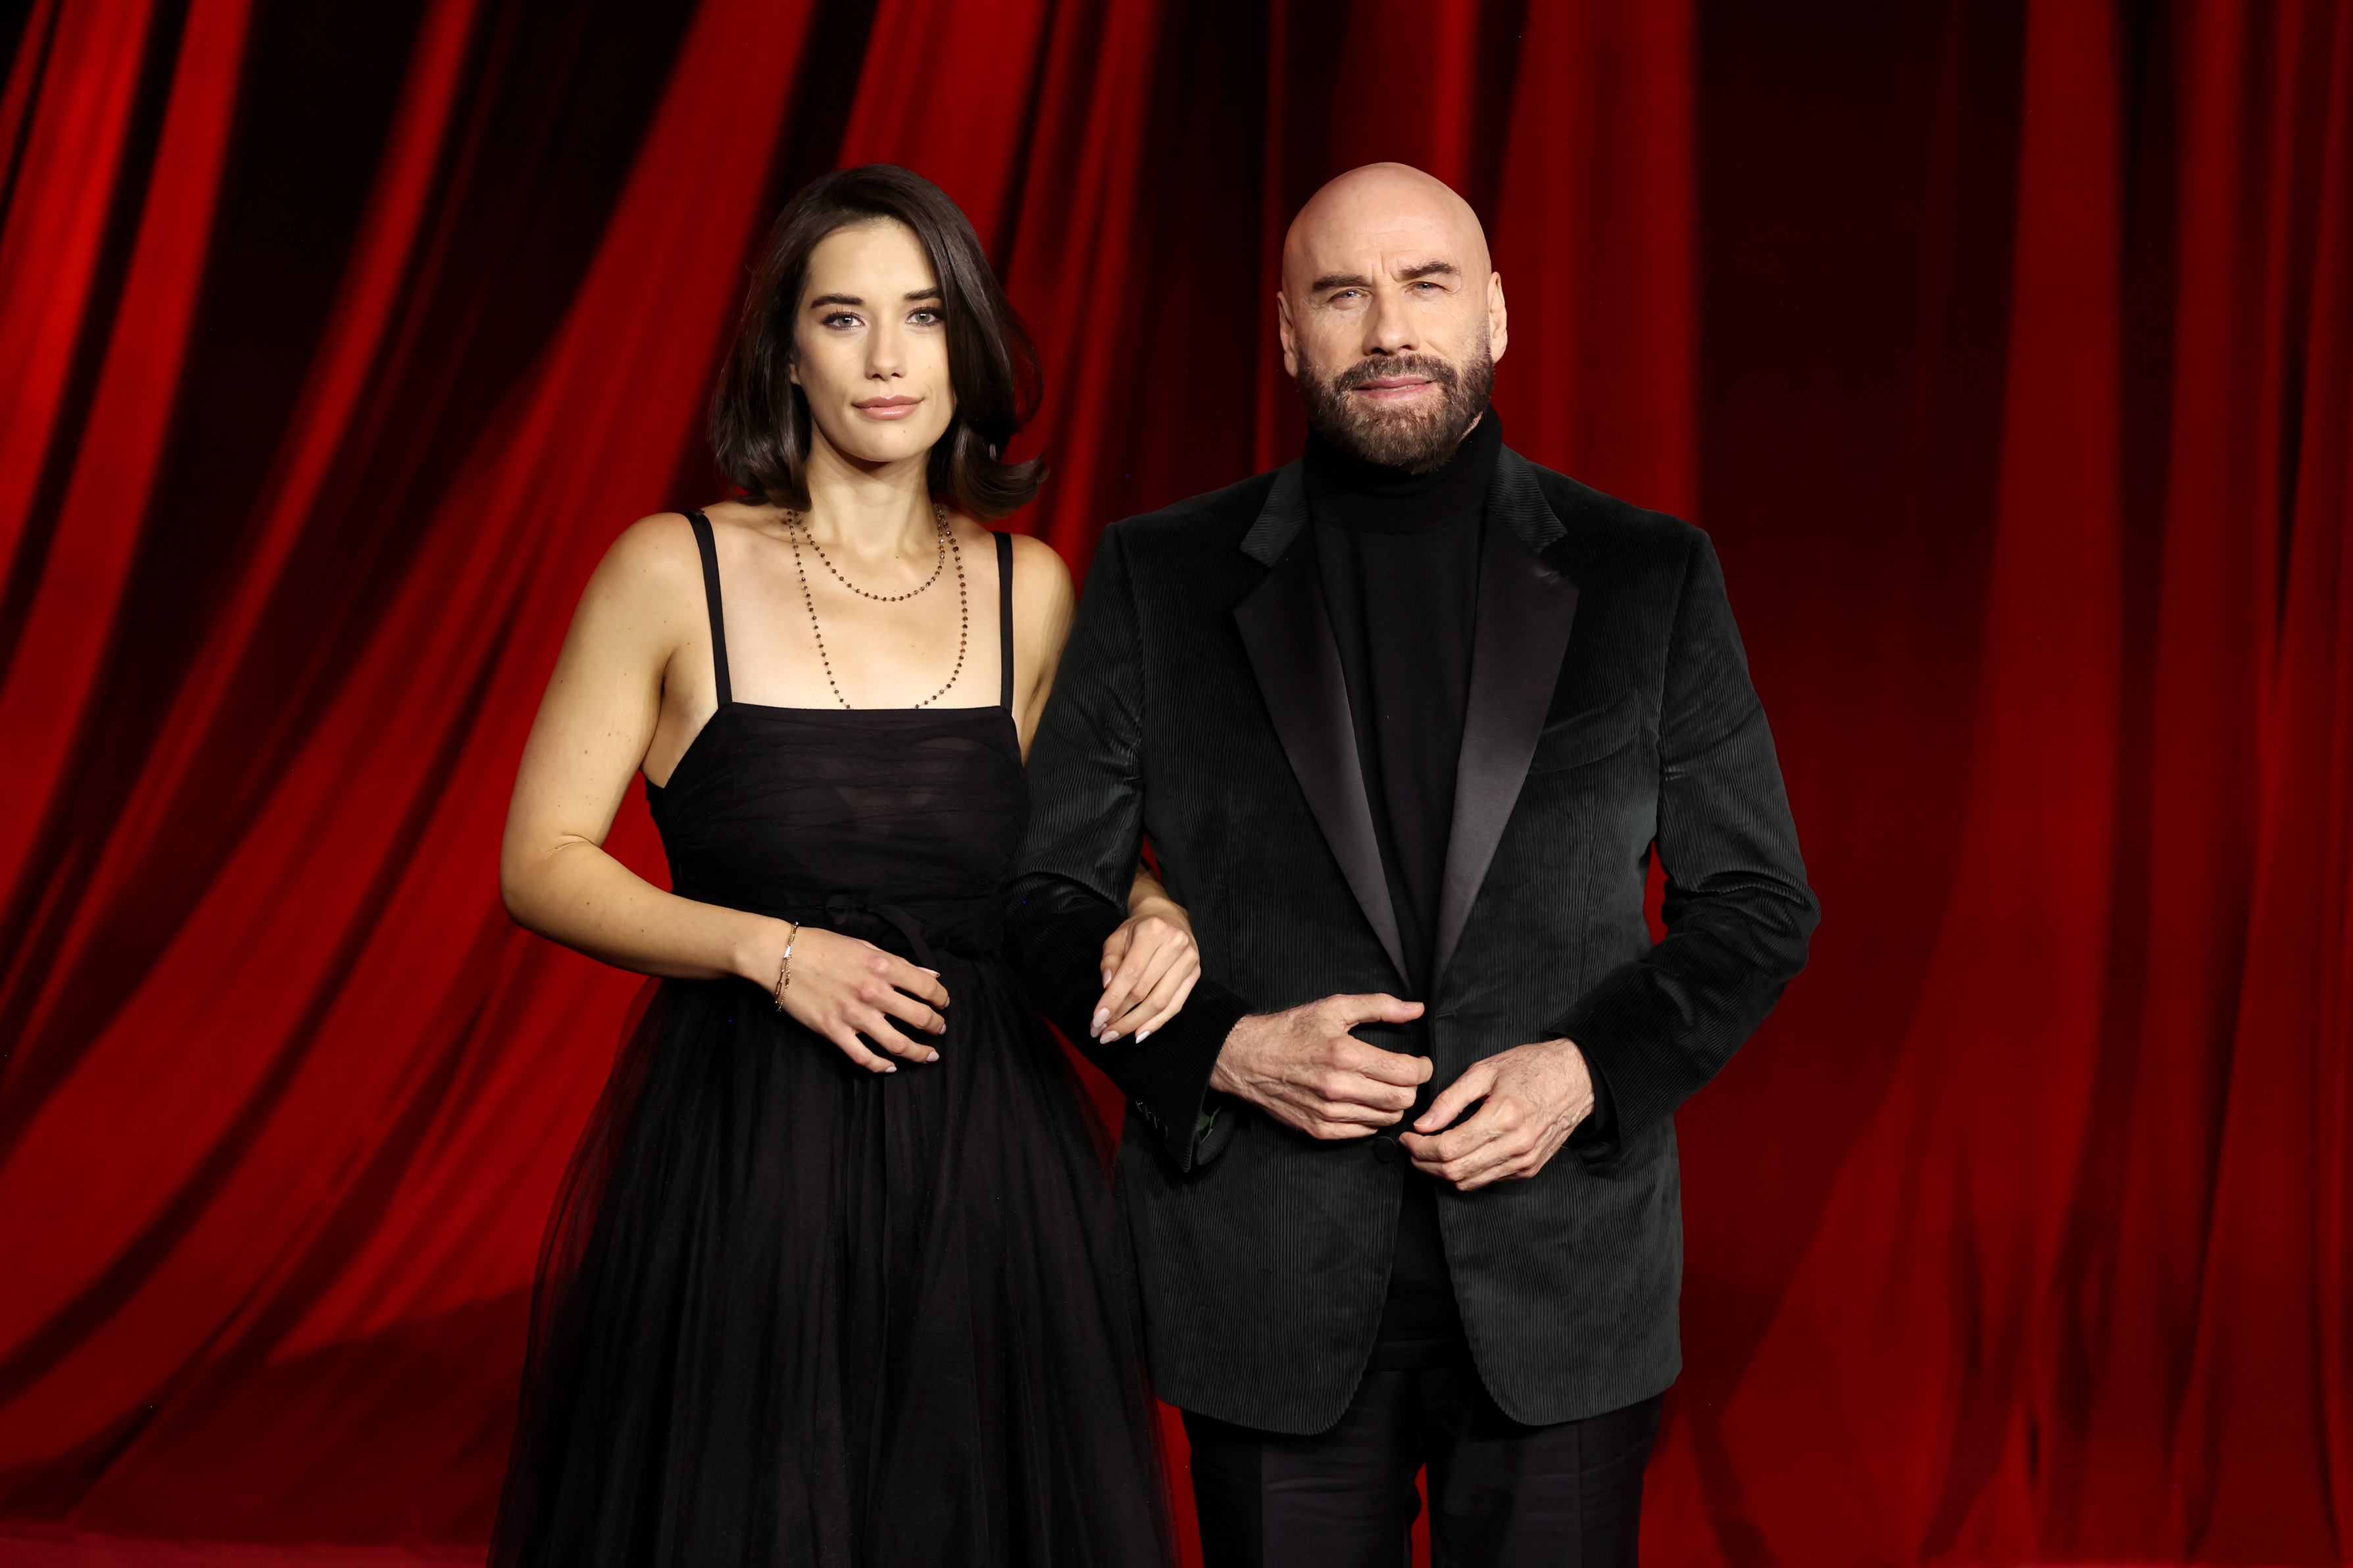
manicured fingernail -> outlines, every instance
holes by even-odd
[[[1107,1007],[1096,1010],[1091,1021],[1091,1032],[1100,1032],[1107,1023],[1109,1016]]]
[[[886,1073],[894,1073],[897,1069],[895,1065],[886,1064],[881,1070]]]
[[[1148,1037],[1153,1031],[1147,1028],[1137,1031],[1134,1038],[1136,1043],[1140,1043]]]
[[[1112,971],[1104,971],[1101,973],[1100,983],[1107,987],[1111,982]]]
[[[1118,1031],[1107,1031],[1100,1037],[1103,1043],[1113,1043],[1121,1037]]]
[[[935,1062],[939,1060],[939,1052],[934,1051],[927,1054],[926,1060],[930,1062]]]

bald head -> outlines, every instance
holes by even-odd
[[[1296,379],[1311,426],[1326,440],[1368,461],[1419,472],[1443,464],[1487,405],[1494,362],[1507,344],[1506,318],[1500,279],[1493,272],[1482,227],[1470,205],[1443,182],[1405,164],[1378,163],[1351,171],[1323,186],[1298,213],[1286,235],[1278,314],[1285,367]]]
[[[1335,178],[1318,190],[1296,215],[1285,237],[1282,287],[1286,295],[1298,298],[1319,279],[1374,254],[1446,258],[1467,275],[1482,279],[1492,269],[1483,227],[1469,204],[1443,182],[1408,164],[1385,163],[1364,165]]]

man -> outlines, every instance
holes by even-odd
[[[1414,1475],[1425,1464],[1440,1563],[1631,1564],[1660,1395],[1679,1370],[1680,1228],[1672,1110],[1718,1070],[1801,967],[1818,908],[1807,887],[1772,744],[1705,535],[1537,468],[1506,447],[1487,396],[1508,336],[1504,299],[1475,215],[1450,188],[1416,170],[1388,163],[1350,172],[1315,195],[1288,233],[1279,307],[1282,351],[1313,429],[1301,462],[1106,531],[1031,758],[1032,820],[1010,889],[1012,942],[1042,1005],[1131,1097],[1121,1159],[1158,1393],[1185,1410],[1205,1552],[1212,1564],[1397,1564],[1417,1507]],[[1206,972],[1179,1017],[1145,1038],[1117,1038],[1090,1012],[1143,835],[1191,914]],[[1653,845],[1667,873],[1666,938],[1651,944],[1641,904]]]

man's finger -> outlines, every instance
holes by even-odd
[[[1359,1104],[1377,1109],[1394,1116],[1410,1109],[1414,1097],[1412,1088],[1374,1078],[1351,1067],[1328,1067],[1303,1075],[1301,1081],[1310,1091],[1327,1102]]]
[[[1415,1123],[1416,1131],[1431,1133],[1447,1127],[1467,1108],[1475,1101],[1491,1095],[1499,1074],[1491,1058],[1475,1063],[1436,1098],[1430,1108]]]
[[[1537,1173],[1545,1163],[1533,1151],[1496,1159],[1477,1168],[1456,1184],[1459,1190],[1468,1191],[1504,1181],[1526,1179]]]
[[[1509,1157],[1499,1145],[1490,1145],[1448,1158],[1432,1157],[1428,1152],[1414,1161],[1416,1166],[1435,1178],[1466,1189],[1493,1177],[1509,1162]]]
[[[1439,1134],[1409,1132],[1402,1136],[1414,1141],[1410,1146],[1425,1157],[1440,1163],[1460,1160],[1505,1136],[1516,1124],[1506,1117],[1507,1100],[1492,1095],[1479,1111],[1459,1125]]]
[[[1375,1125],[1349,1122],[1326,1115],[1321,1110],[1278,1098],[1265,1106],[1281,1122],[1312,1137],[1326,1141],[1369,1136],[1376,1129]]]
[[[1356,1094],[1327,1093],[1310,1088],[1292,1101],[1300,1113],[1308,1117],[1374,1128],[1392,1126],[1410,1105],[1409,1100],[1400,1105],[1382,1105],[1371,1097],[1385,1086],[1374,1086],[1359,1079]],[[1334,1089],[1345,1090],[1347,1085],[1334,1085]]]
[[[1343,1021],[1342,1029],[1369,1022],[1405,1023],[1419,1018],[1424,1010],[1422,1003],[1404,1001],[1387,994],[1338,994],[1328,999]]]
[[[1437,1178],[1452,1182],[1460,1190],[1468,1191],[1500,1181],[1524,1179],[1536,1175],[1558,1151],[1560,1143],[1555,1140],[1547,1149],[1546,1139],[1507,1134],[1489,1141],[1484,1146],[1451,1159],[1416,1159],[1416,1165]],[[1431,1141],[1419,1140],[1427,1146]]]
[[[1433,1075],[1434,1066],[1430,1058],[1399,1052],[1393,1052],[1358,1041],[1363,1049],[1350,1054],[1348,1060],[1349,1069],[1382,1082],[1406,1088],[1417,1088]]]

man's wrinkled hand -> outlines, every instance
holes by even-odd
[[[1579,1048],[1564,1038],[1517,1047],[1477,1062],[1440,1093],[1410,1131],[1398,1137],[1417,1169],[1467,1192],[1500,1181],[1529,1178],[1540,1172],[1596,1105],[1590,1070]],[[1483,1100],[1479,1110],[1461,1124],[1444,1131],[1465,1109]]]
[[[1363,1023],[1407,1023],[1421,1016],[1422,1005],[1376,994],[1334,996],[1279,1013],[1244,1017],[1230,1031],[1210,1079],[1210,1088],[1254,1103],[1285,1124],[1322,1140],[1359,1139],[1398,1121],[1413,1103],[1416,1089],[1434,1070],[1429,1058],[1379,1049],[1347,1032]]]

